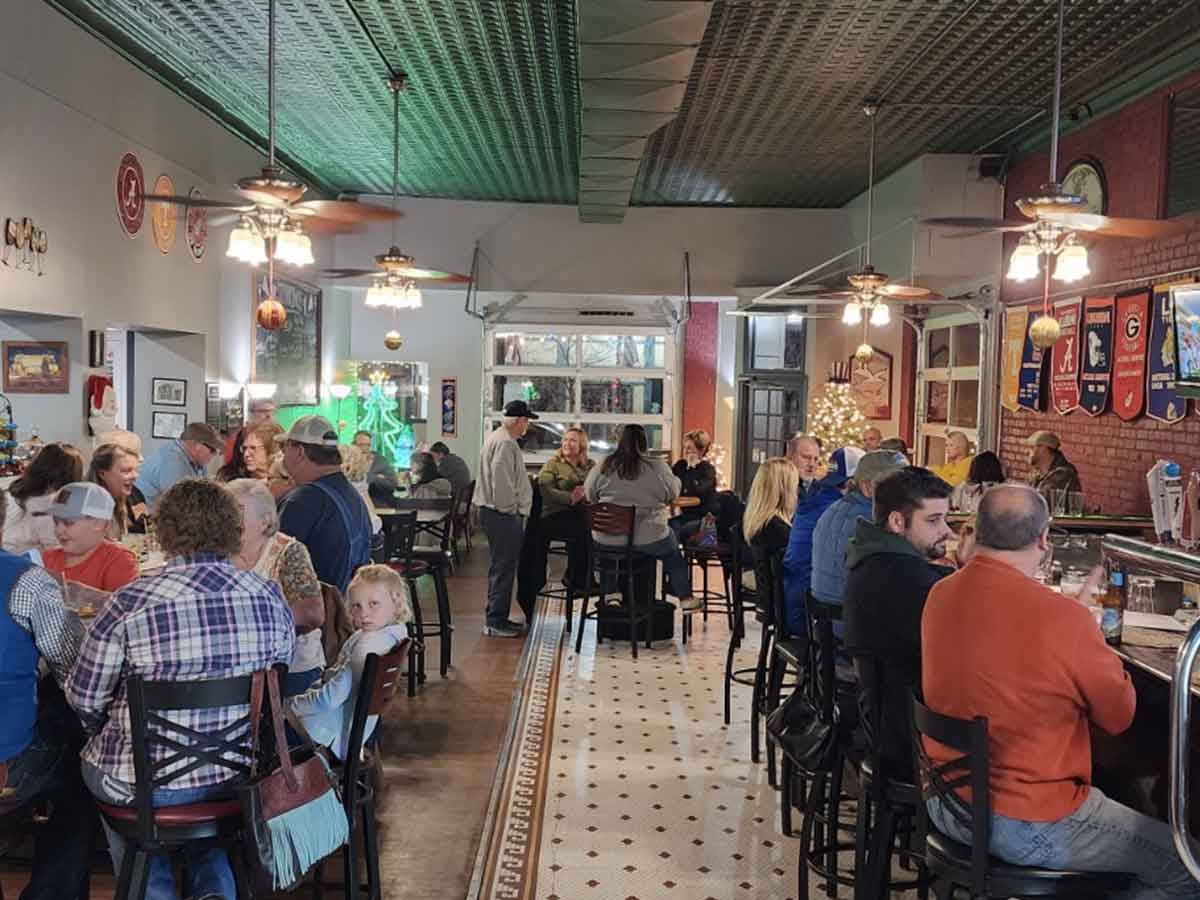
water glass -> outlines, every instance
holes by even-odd
[[[1154,597],[1156,580],[1152,577],[1146,576],[1130,576],[1129,581],[1129,589],[1128,610],[1133,612],[1146,613],[1153,613],[1155,609]]]
[[[1067,496],[1068,492],[1064,489],[1052,489],[1050,492],[1050,502],[1052,516],[1064,516],[1067,511]]]
[[[1076,598],[1082,589],[1087,575],[1081,570],[1070,567],[1062,576],[1060,587],[1062,594],[1067,597]],[[1084,602],[1090,602],[1090,598],[1084,598]]]
[[[1084,513],[1084,496],[1082,491],[1069,491],[1067,499],[1068,514],[1073,517],[1081,517]]]

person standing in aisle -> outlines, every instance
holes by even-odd
[[[483,444],[473,500],[480,512],[480,521],[489,542],[488,599],[484,635],[514,638],[522,635],[522,627],[508,619],[511,608],[512,593],[523,541],[524,519],[529,515],[533,498],[531,482],[525,468],[523,453],[517,440],[525,435],[530,421],[538,418],[523,400],[506,404],[501,426],[490,433]]]

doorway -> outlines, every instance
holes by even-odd
[[[806,417],[807,378],[803,374],[765,377],[758,376],[745,377],[739,381],[738,411],[739,459],[736,489],[741,496],[745,497],[761,463],[770,458],[785,455],[787,442],[795,433],[803,431]]]

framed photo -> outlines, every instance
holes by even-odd
[[[864,363],[857,361],[854,357],[850,357],[851,384],[851,393],[863,414],[869,420],[889,420],[892,414],[892,381],[893,359],[891,354],[876,348],[872,358]]]
[[[14,394],[69,394],[69,363],[67,342],[3,341],[1,350],[3,359],[3,392]]]
[[[160,439],[176,439],[182,434],[187,423],[187,415],[183,412],[170,412],[154,410],[152,414],[152,437]]]
[[[152,381],[152,404],[157,405],[174,406],[181,407],[186,406],[187,386],[187,381],[182,379],[158,378],[154,377]]]
[[[446,436],[455,436],[457,432],[457,378],[443,378],[441,382],[441,435]]]
[[[255,336],[251,365],[251,381],[276,384],[275,402],[279,405],[314,405],[318,403],[320,381],[322,292],[316,285],[275,275],[276,298],[285,307],[286,319],[280,329],[268,330],[259,325],[256,314],[258,305],[268,297],[267,273],[252,273],[251,327]]]

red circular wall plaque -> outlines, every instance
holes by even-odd
[[[126,153],[121,160],[117,174],[116,193],[118,215],[122,228],[131,238],[136,236],[142,225],[145,210],[144,193],[144,180],[142,168],[136,156],[132,153]]]
[[[207,229],[207,210],[202,207],[193,207],[187,208],[186,225],[186,240],[190,253],[196,261],[200,261],[206,252],[208,234]],[[202,194],[198,188],[194,188],[189,191],[189,197],[200,198]]]

